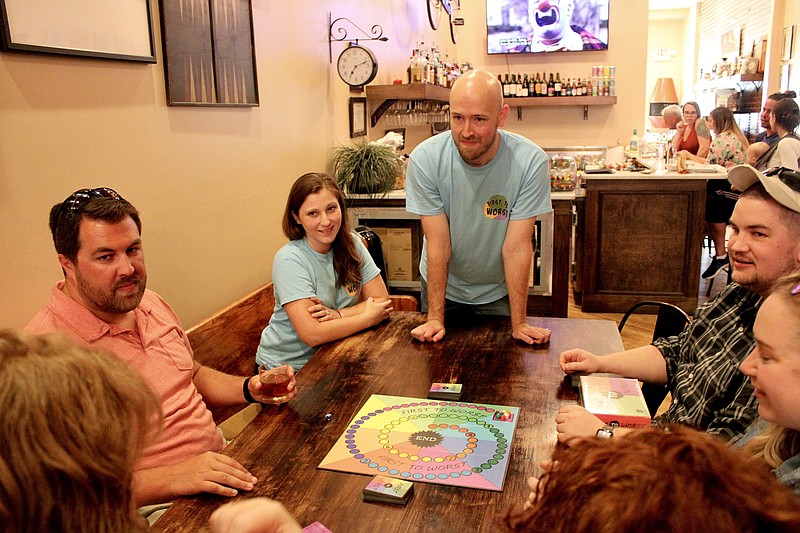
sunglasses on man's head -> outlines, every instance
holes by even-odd
[[[791,169],[783,167],[773,167],[763,172],[764,176],[776,176],[785,184],[794,190],[800,193],[800,173]]]
[[[104,187],[91,189],[81,189],[75,192],[66,199],[62,203],[60,208],[61,212],[73,212],[82,210],[85,205],[94,198],[108,198],[120,201],[125,201],[117,192],[110,188]]]

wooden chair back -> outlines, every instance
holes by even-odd
[[[244,376],[253,374],[256,352],[263,329],[267,326],[275,305],[273,283],[268,283],[230,305],[198,323],[186,332],[192,346],[196,360],[206,366],[225,373]],[[209,406],[217,425],[240,410],[242,406],[218,408]]]

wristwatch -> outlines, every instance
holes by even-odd
[[[613,433],[614,427],[606,425],[601,428],[597,430],[596,435],[598,438],[605,439],[609,439],[613,437]]]

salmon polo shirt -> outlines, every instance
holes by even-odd
[[[153,291],[146,290],[140,305],[135,309],[136,331],[104,322],[63,292],[64,282],[60,281],[53,287],[49,301],[26,326],[25,331],[31,334],[62,332],[73,337],[83,344],[110,352],[127,363],[144,377],[160,400],[164,419],[164,428],[157,441],[145,449],[137,470],[176,464],[208,451],[220,452],[225,446],[211,415],[193,382],[193,352],[176,314],[168,304]]]

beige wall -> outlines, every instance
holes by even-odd
[[[591,108],[589,121],[582,121],[582,108],[526,109],[521,123],[513,110],[507,128],[521,133],[544,145],[624,143],[644,119],[647,12],[646,2],[626,2],[625,10],[611,9],[611,49],[607,52],[537,56],[486,56],[485,2],[474,0],[463,1],[465,22],[457,51],[450,41],[446,24],[435,33],[428,25],[425,2],[400,0],[293,0],[252,0],[261,107],[240,109],[167,107],[165,102],[157,8],[154,1],[159,64],[149,65],[30,54],[0,53],[0,327],[22,327],[45,301],[52,284],[61,277],[46,222],[49,207],[80,187],[112,186],[142,211],[150,287],[165,296],[188,326],[270,279],[272,257],[285,240],[278,227],[287,190],[298,175],[325,167],[330,148],[348,141],[347,102],[350,94],[328,60],[327,9],[334,18],[347,16],[364,29],[380,23],[389,42],[364,43],[374,51],[381,65],[375,84],[404,78],[410,51],[417,40],[437,41],[442,51],[496,72],[558,70],[565,76],[587,76],[593,64],[616,64],[619,102],[616,106]],[[423,139],[428,129],[418,128],[410,134]],[[333,43],[334,60],[344,45]],[[380,124],[372,136],[383,134]]]
[[[583,107],[545,108],[523,108],[523,121],[517,121],[516,109],[512,108],[505,128],[527,136],[538,144],[547,146],[602,145],[627,144],[633,129],[643,127],[645,119],[644,115],[648,6],[644,1],[612,2],[609,25],[609,50],[575,53],[558,53],[547,55],[486,55],[485,1],[461,1],[469,29],[459,43],[459,53],[461,57],[469,58],[476,66],[486,68],[494,73],[533,72],[537,70],[558,71],[562,77],[590,77],[592,65],[615,65],[617,72],[616,83],[618,102],[615,106],[590,107],[588,121],[583,121]]]

